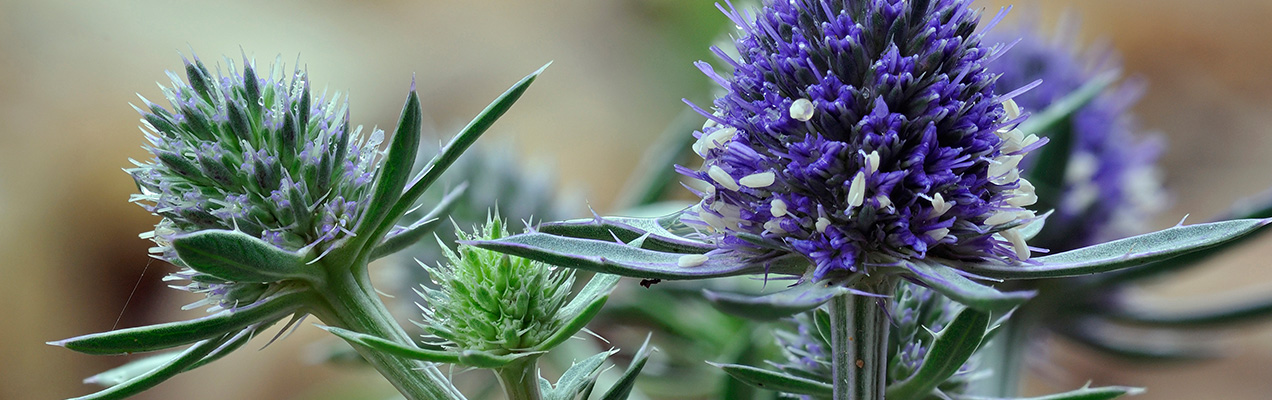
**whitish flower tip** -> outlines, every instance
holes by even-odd
[[[748,175],[740,179],[739,182],[742,186],[753,188],[761,188],[771,186],[775,181],[775,173],[771,172],[765,172]]]
[[[827,218],[823,217],[819,217],[815,223],[815,227],[818,232],[824,233],[831,223]]]
[[[718,184],[729,190],[736,191],[740,189],[739,184],[725,171],[721,167],[713,165],[708,169],[708,175]]]
[[[780,199],[774,198],[771,203],[771,214],[775,217],[781,217],[787,215],[788,212],[786,203]]]
[[[709,260],[708,256],[700,254],[692,254],[688,255],[684,255],[678,258],[677,262],[678,266],[684,268],[688,268],[700,266],[704,264]]]
[[[858,172],[851,181],[849,191],[847,196],[848,204],[853,207],[859,207],[864,203],[865,195],[865,172]]]
[[[807,99],[802,98],[794,101],[791,105],[789,111],[790,117],[799,121],[809,121],[812,117],[814,113],[814,108],[812,102]]]
[[[1021,109],[1014,100],[1009,99],[1002,103],[1005,111],[1006,111],[1006,119],[1009,120],[1017,118],[1021,115]]]

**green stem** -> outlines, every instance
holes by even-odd
[[[331,274],[323,290],[318,291],[323,295],[327,306],[325,310],[316,310],[319,317],[329,324],[358,332],[380,337],[413,347],[414,343],[405,332],[393,319],[368,282],[369,278],[364,267]],[[463,400],[463,396],[433,364],[393,356],[358,345],[352,346],[398,389],[409,400]]]
[[[496,370],[498,380],[505,393],[506,399],[511,400],[540,400],[542,396],[540,392],[538,370],[536,362],[537,356],[528,360],[515,362],[504,367]]]
[[[885,307],[888,303],[888,298],[844,294],[834,297],[830,303],[831,331],[831,342],[833,358],[833,400],[875,400],[883,398],[887,383],[889,318]],[[856,289],[890,297],[895,291],[896,283],[892,278],[856,284]]]

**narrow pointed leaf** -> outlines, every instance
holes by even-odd
[[[441,363],[459,363],[460,354],[454,352],[423,349],[407,346],[381,338],[337,327],[321,326],[319,327],[349,342],[367,347],[387,354],[410,359]]]
[[[1043,214],[1036,217],[1019,229],[1019,233],[1023,239],[1027,241],[1037,236],[1045,227],[1046,220],[1054,213],[1054,210],[1050,210]]]
[[[544,400],[573,400],[590,385],[594,382],[604,362],[614,352],[604,351],[574,364],[566,370],[550,392],[543,393]]]
[[[1100,285],[1113,285],[1179,271],[1195,266],[1214,256],[1263,236],[1268,231],[1261,229],[1253,233],[1231,240],[1218,245],[1198,250],[1181,256],[1135,268],[1126,269],[1096,276],[1096,283]],[[1255,219],[1272,218],[1272,192],[1267,192],[1241,202],[1225,214],[1229,218],[1221,218],[1218,220]]]
[[[607,241],[620,240],[627,243],[647,235],[639,247],[650,250],[673,253],[700,254],[716,249],[716,246],[691,239],[685,238],[670,231],[668,227],[680,224],[679,219],[684,209],[668,215],[648,218],[632,217],[604,217],[574,220],[544,224],[537,229],[540,232],[559,236]]]
[[[1257,231],[1272,221],[1265,219],[1245,219],[1174,227],[1146,234],[1113,241],[1033,259],[1038,265],[1011,265],[996,263],[970,263],[959,267],[971,273],[992,278],[1013,279],[1035,279],[1077,276],[1118,270],[1164,260],[1191,252],[1219,245]]]
[[[896,400],[919,400],[928,398],[935,389],[956,373],[979,347],[986,333],[990,320],[990,314],[970,308],[966,308],[960,312],[950,324],[942,330],[928,351],[921,365],[912,377],[904,381],[894,383],[887,388],[886,398]]]
[[[714,366],[719,367],[732,377],[761,389],[771,390],[785,393],[827,397],[832,396],[833,386],[829,383],[821,382],[744,365],[708,363]]]
[[[457,364],[467,367],[487,369],[497,369],[526,358],[542,356],[546,351],[521,352],[499,355],[483,351],[479,351],[468,350],[460,353]]]
[[[173,239],[172,245],[181,261],[194,270],[232,282],[256,282],[265,283],[291,279],[299,279],[311,282],[321,282],[321,271],[317,268],[306,265],[308,252],[294,252],[281,249],[260,239],[239,231],[223,230],[204,230],[182,235]]]
[[[418,95],[413,86],[402,110],[398,124],[387,150],[387,154],[378,172],[371,200],[355,231],[359,236],[370,235],[385,219],[391,225],[402,215],[393,215],[388,212],[400,197],[410,177],[420,144],[422,117],[422,111]],[[371,237],[373,241],[379,237]]]
[[[370,256],[370,260],[375,260],[404,249],[418,242],[429,234],[433,232],[443,219],[442,217],[448,215],[458,204],[457,200],[464,195],[468,183],[464,183],[447,193],[433,209],[415,223],[397,233],[388,235],[381,244],[374,249]]]
[[[922,284],[944,295],[957,302],[982,311],[1004,311],[1019,305],[1031,298],[1037,293],[1033,291],[1001,292],[992,287],[975,282],[960,274],[957,270],[944,265],[915,261],[908,264],[912,273],[910,276]]]
[[[92,394],[75,398],[70,400],[95,400],[122,399],[139,393],[153,387],[182,372],[219,347],[227,338],[223,337],[216,339],[208,339],[197,343],[156,368],[108,388]]]
[[[231,310],[225,310],[212,315],[192,320],[123,329],[86,335],[49,343],[83,353],[100,355],[144,352],[160,350],[188,344],[229,332],[241,330],[251,324],[276,320],[293,313],[303,305],[304,294],[293,292],[274,296],[250,305]]]
[[[1272,316],[1272,298],[1242,304],[1218,306],[1203,310],[1193,311],[1175,311],[1123,308],[1116,308],[1102,312],[1101,316],[1119,322],[1133,325],[1164,328],[1210,328],[1242,323],[1255,322]],[[1192,303],[1213,304],[1207,301],[1188,301]]]
[[[549,65],[545,65],[516,83],[482,111],[466,126],[432,159],[424,167],[420,175],[407,185],[407,189],[388,211],[386,221],[382,221],[372,237],[378,237],[391,228],[396,220],[406,213],[423,194],[483,133],[514,104],[530,85]]]
[[[109,387],[117,385],[140,376],[180,357],[183,351],[171,351],[154,355],[133,361],[119,367],[108,370],[85,379],[84,383],[96,384]],[[267,328],[276,321],[272,321],[258,328],[249,328],[235,334],[211,352],[198,361],[186,367],[184,371],[189,371],[207,364],[221,358],[237,349],[250,340],[254,334]]]
[[[636,353],[628,367],[618,381],[614,383],[601,399],[604,400],[626,400],[634,387],[636,379],[648,360],[651,353],[655,350],[649,343],[652,335],[650,334]]]
[[[1140,388],[1119,386],[1107,386],[1109,387],[1084,388],[1068,392],[1043,396],[1023,398],[998,398],[957,395],[950,397],[955,400],[1109,400],[1128,395],[1138,395],[1143,393],[1144,389]]]
[[[726,313],[740,317],[761,320],[776,320],[814,309],[827,302],[837,295],[849,293],[849,289],[836,285],[828,285],[824,282],[806,282],[776,293],[760,296],[703,290],[704,297],[718,309]]]
[[[461,243],[560,266],[632,277],[674,280],[697,279],[767,273],[797,275],[803,273],[808,262],[800,256],[789,255],[764,261],[744,260],[733,254],[718,254],[706,255],[706,260],[695,260],[699,255],[693,255],[652,251],[614,242],[563,237],[537,232],[531,232],[512,236],[493,241],[469,241]]]
[[[611,292],[615,288],[621,277],[609,274],[595,274],[589,282],[577,293],[573,299],[558,311],[557,318],[565,321],[554,334],[535,348],[545,351],[550,350],[563,343],[588,324],[600,311],[608,299]]]

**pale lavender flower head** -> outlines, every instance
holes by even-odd
[[[130,199],[163,219],[154,231],[142,234],[159,244],[150,251],[158,258],[184,267],[171,246],[172,237],[201,230],[218,229],[242,231],[288,251],[306,250],[320,254],[346,240],[367,206],[384,132],[377,130],[365,138],[349,126],[347,102],[336,95],[311,99],[309,80],[299,69],[287,74],[278,60],[268,75],[259,76],[253,64],[245,60],[240,71],[227,58],[224,69],[211,72],[196,58],[186,62],[186,82],[170,71],[171,86],[161,88],[171,104],[171,110],[143,99],[147,110],[139,110],[152,158],[127,171],[135,180],[141,192]],[[208,299],[193,305],[211,304],[216,309],[254,301],[265,289],[265,284],[227,282],[186,268],[171,278],[191,280],[183,289],[208,294]]]
[[[1145,136],[1139,131],[1129,110],[1141,93],[1142,85],[1134,81],[1103,92],[1075,113],[1068,122],[1046,132],[1036,132],[1053,139],[1047,150],[1065,158],[1045,165],[1035,165],[1037,157],[1026,158],[1021,164],[1030,165],[1028,177],[1038,186],[1039,208],[1056,210],[1033,243],[1054,251],[1063,251],[1142,233],[1148,220],[1166,205],[1159,172],[1154,164],[1163,149],[1157,136]],[[1010,86],[1041,80],[1041,84],[1014,99],[1025,112],[1038,112],[1075,91],[1098,75],[1119,68],[1113,53],[1099,46],[1079,53],[1073,34],[1059,33],[1052,37],[1045,37],[1028,29],[1016,29],[988,36],[1003,41],[1019,39],[1011,51],[989,64],[990,70],[1002,74],[998,82]]]
[[[767,1],[756,17],[736,10],[725,12],[742,30],[736,42],[740,60],[714,49],[735,70],[731,77],[721,77],[706,62],[697,65],[727,91],[717,99],[693,149],[706,160],[700,170],[680,169],[683,174],[707,182],[699,206],[690,212],[711,229],[722,248],[759,254],[771,251],[755,243],[755,237],[801,254],[813,262],[815,279],[833,272],[864,272],[868,265],[910,259],[986,260],[1018,261],[1029,258],[1029,250],[1015,228],[1035,215],[1024,207],[1034,203],[1033,188],[1016,167],[1025,154],[1043,142],[1014,128],[1020,119],[1009,97],[996,90],[996,75],[985,68],[1004,48],[982,44],[982,34],[976,32],[979,16],[965,0],[902,1],[894,0],[848,1]]]

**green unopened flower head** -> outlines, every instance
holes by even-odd
[[[348,239],[368,205],[384,133],[378,129],[364,138],[360,128],[350,129],[347,102],[338,94],[311,99],[308,77],[298,69],[287,75],[281,62],[276,61],[269,75],[258,76],[254,64],[244,59],[241,72],[227,58],[224,70],[210,71],[198,58],[185,62],[186,82],[170,71],[171,86],[161,87],[172,107],[171,111],[143,98],[142,123],[153,158],[127,170],[141,191],[130,199],[163,218],[154,231],[141,235],[157,242],[151,250],[155,257],[185,267],[171,244],[175,236],[212,229],[237,231],[262,240],[284,251],[321,255]],[[186,269],[169,278],[192,281],[181,289],[207,294],[208,299],[188,307],[212,304],[213,310],[252,302],[267,289],[260,283],[235,283]]]
[[[437,288],[422,287],[419,292],[427,304],[420,306],[424,313],[424,323],[420,325],[429,335],[441,340],[439,344],[449,350],[478,351],[499,355],[536,348],[554,336],[569,320],[559,311],[566,305],[574,279],[573,270],[555,268],[539,262],[461,244],[456,251],[444,250],[450,264],[427,268]],[[502,220],[496,215],[487,218],[485,226],[473,234],[458,232],[460,240],[495,240],[509,236]]]

